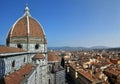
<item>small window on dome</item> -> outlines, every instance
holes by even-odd
[[[35,49],[39,49],[39,44],[36,44],[35,47]]]
[[[22,45],[21,44],[17,44],[18,49],[19,48],[22,48]]]

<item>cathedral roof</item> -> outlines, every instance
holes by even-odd
[[[0,46],[0,53],[12,53],[21,52],[25,52],[25,51],[19,48],[10,47]]]
[[[41,37],[39,38],[45,37],[45,34],[42,27],[38,21],[31,16],[30,11],[27,5],[26,6],[26,7],[24,11],[24,15],[16,21],[10,30],[8,34],[8,38],[13,37],[22,37],[26,36],[35,37]]]
[[[52,52],[53,51],[49,52],[48,53],[48,61],[51,62],[58,62],[59,60],[58,56],[57,55],[54,51]]]
[[[33,69],[34,68],[32,64],[28,64],[24,66],[20,69],[18,70],[17,70],[14,72],[4,77],[4,80],[5,84],[20,84],[22,80],[26,79],[25,78],[25,75],[29,74]]]
[[[37,59],[43,59],[45,57],[41,54],[37,54],[32,58]]]

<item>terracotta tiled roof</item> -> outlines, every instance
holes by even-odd
[[[94,76],[96,75],[91,75],[89,71],[86,71],[79,67],[77,68],[75,64],[73,63],[74,64],[70,64],[70,66],[73,70],[78,72],[78,74],[80,74],[84,77],[92,82],[96,82],[100,80],[96,77]]]
[[[120,70],[119,70],[115,68],[109,68],[104,71],[108,73],[108,74],[112,74],[116,76],[118,76],[120,74]]]
[[[45,57],[41,54],[37,54],[32,58],[37,59],[43,59]]]
[[[9,47],[0,46],[0,53],[10,53],[21,52],[25,52],[25,51],[19,48]]]
[[[44,37],[44,34],[42,28],[38,22],[34,19],[30,17],[29,19],[30,21],[29,25],[30,23],[30,36],[40,37]]]
[[[27,17],[24,17],[20,19],[15,25],[13,29],[14,30],[10,32],[12,32],[12,36],[26,36],[27,34]]]
[[[53,62],[58,61],[58,57],[55,52],[48,52],[48,61],[49,61]]]
[[[28,34],[28,27],[29,25],[29,33],[30,31],[29,36],[36,37],[44,37],[45,36],[41,26],[40,25],[36,20],[29,16],[28,19],[29,17],[29,23],[28,25],[27,19],[27,17],[25,16],[23,17],[19,20],[18,20],[14,26],[13,26],[8,35],[8,39],[11,35],[11,37],[15,37],[18,36],[16,37],[23,36],[27,36]]]
[[[25,75],[29,74],[32,69],[33,65],[31,64],[27,64],[27,65],[16,71],[9,75],[4,78],[4,80],[5,84],[20,84],[20,83],[25,77]]]

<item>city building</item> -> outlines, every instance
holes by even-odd
[[[104,72],[108,77],[108,82],[109,80],[110,84],[120,84],[120,65],[118,64],[116,65],[112,65],[105,69]]]
[[[112,63],[111,63],[109,59],[106,59],[106,57],[104,57],[100,52],[99,55],[92,51],[75,51],[70,53],[72,53],[72,54],[70,59],[66,59],[65,61],[66,75],[67,82],[70,84],[111,84],[108,79],[109,79],[107,75],[103,72],[110,66],[111,66]]]

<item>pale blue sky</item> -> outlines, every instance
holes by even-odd
[[[48,41],[48,46],[81,46],[88,47],[100,45],[111,47],[120,47],[120,0],[0,0],[0,32],[1,30],[0,37],[0,44],[5,44],[7,34],[10,28],[18,18],[22,16],[26,3],[28,3],[30,9],[31,15],[39,21],[42,25],[46,34]]]

